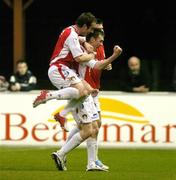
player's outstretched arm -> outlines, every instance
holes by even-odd
[[[102,61],[97,61],[94,66],[93,68],[101,70],[107,67],[107,65],[111,64],[114,60],[118,58],[122,52],[122,50],[119,46],[115,45],[117,46],[114,46],[113,53],[110,57]]]
[[[75,56],[75,61],[79,63],[84,62],[90,61],[90,60],[95,58],[95,54],[94,53],[90,53],[88,54],[84,54],[80,56],[76,57]]]

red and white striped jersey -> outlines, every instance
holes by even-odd
[[[91,62],[89,64],[89,62],[87,63],[76,63],[76,64],[75,68],[80,77],[85,80],[90,84],[92,88],[99,89],[100,89],[100,83],[101,75],[102,71],[100,70],[96,70],[98,69],[91,68],[92,64],[90,64]],[[100,61],[105,59],[104,46],[102,45],[103,46],[99,46],[96,50],[96,60]],[[84,52],[86,50],[82,48]],[[89,65],[89,66],[88,68],[88,63]]]
[[[102,70],[92,69],[90,69],[90,74],[91,78],[87,79],[87,81],[92,87],[96,89],[100,89],[100,82],[101,78]],[[100,61],[105,59],[105,55],[104,46],[103,45],[99,46],[96,50],[96,54],[97,52],[96,56],[96,60]]]
[[[79,39],[77,31],[76,26],[70,26],[66,28],[62,31],[62,32],[59,37],[52,55],[50,65],[54,65],[63,64],[71,68],[72,68],[74,60],[74,58],[79,56],[83,54],[84,53],[81,48],[80,46]]]

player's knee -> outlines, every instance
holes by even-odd
[[[80,91],[80,95],[81,97],[90,95],[90,92],[86,89],[82,89],[84,90]]]
[[[93,129],[91,124],[87,125],[84,125],[81,131],[81,136],[84,140],[91,136],[93,132]]]
[[[93,130],[91,129],[89,130],[88,130],[85,132],[84,132],[82,137],[84,140],[88,138],[92,135]]]

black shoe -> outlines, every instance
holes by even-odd
[[[58,170],[62,171],[66,171],[67,169],[62,158],[61,159],[61,155],[60,157],[57,152],[53,152],[51,155],[53,160],[55,161],[56,166],[58,169]]]

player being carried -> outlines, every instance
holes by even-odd
[[[95,110],[94,102],[90,93],[94,92],[92,88],[85,81],[80,79],[72,68],[73,68],[74,62],[80,63],[89,61],[89,66],[99,68],[103,68],[117,58],[121,53],[121,49],[119,46],[115,46],[113,55],[108,59],[107,59],[102,62],[98,62],[94,60],[95,53],[91,53],[87,54],[81,48],[79,41],[78,35],[82,35],[85,36],[91,32],[92,32],[96,25],[96,20],[94,16],[90,13],[82,13],[78,18],[75,25],[64,29],[59,38],[51,60],[50,67],[48,71],[49,78],[54,86],[55,86],[60,90],[54,91],[42,91],[40,95],[34,100],[33,106],[35,107],[52,99],[60,99],[71,100],[67,106],[67,107],[72,108],[79,107],[80,101],[84,108],[84,118],[81,123],[79,132],[75,133],[70,140],[66,143],[62,147],[59,151],[52,153],[52,156],[59,170],[66,170],[64,162],[64,158],[66,154],[76,147],[89,137],[95,135],[97,132],[97,123],[93,122],[93,119],[99,119],[99,116],[96,109]],[[62,128],[66,130],[65,124],[66,118],[61,113],[57,115],[57,119],[61,125]]]
[[[90,61],[87,63],[82,63],[78,64],[77,62],[77,67],[75,68],[80,76],[82,78],[88,82],[93,88],[98,89],[100,88],[100,84],[101,70],[105,68],[109,70],[113,69],[112,68],[110,63],[108,66],[101,66],[100,64],[103,62],[107,61],[105,58],[104,48],[103,44],[104,38],[104,33],[102,30],[102,20],[98,25],[98,29],[86,36],[88,37],[86,38],[88,43],[93,46],[94,50],[96,53],[96,60],[98,60],[101,62],[96,62],[94,66],[90,66]],[[86,140],[87,144],[88,160],[87,171],[94,170],[96,170],[95,164],[96,165],[100,167],[104,170],[108,170],[110,168],[109,167],[103,164],[98,158],[98,148],[97,141],[98,131],[101,125],[101,118],[100,107],[98,99],[98,96],[94,96],[93,99],[100,118],[95,120],[92,120],[96,123],[96,127],[98,127],[97,132]],[[73,128],[69,134],[66,143],[70,140],[72,136],[80,130],[80,126],[79,125],[82,121],[81,119],[83,114],[83,111],[80,105],[80,108],[76,108],[76,110],[72,110],[72,113],[74,118],[78,123],[78,126]],[[57,119],[57,115],[59,114],[58,112],[55,116],[56,121]],[[71,112],[71,109],[67,108],[67,112],[66,110],[67,114],[69,109]],[[116,47],[114,47],[114,53],[115,55],[115,51]],[[110,60],[113,56],[113,54],[110,58]],[[65,116],[67,115],[63,113]]]

